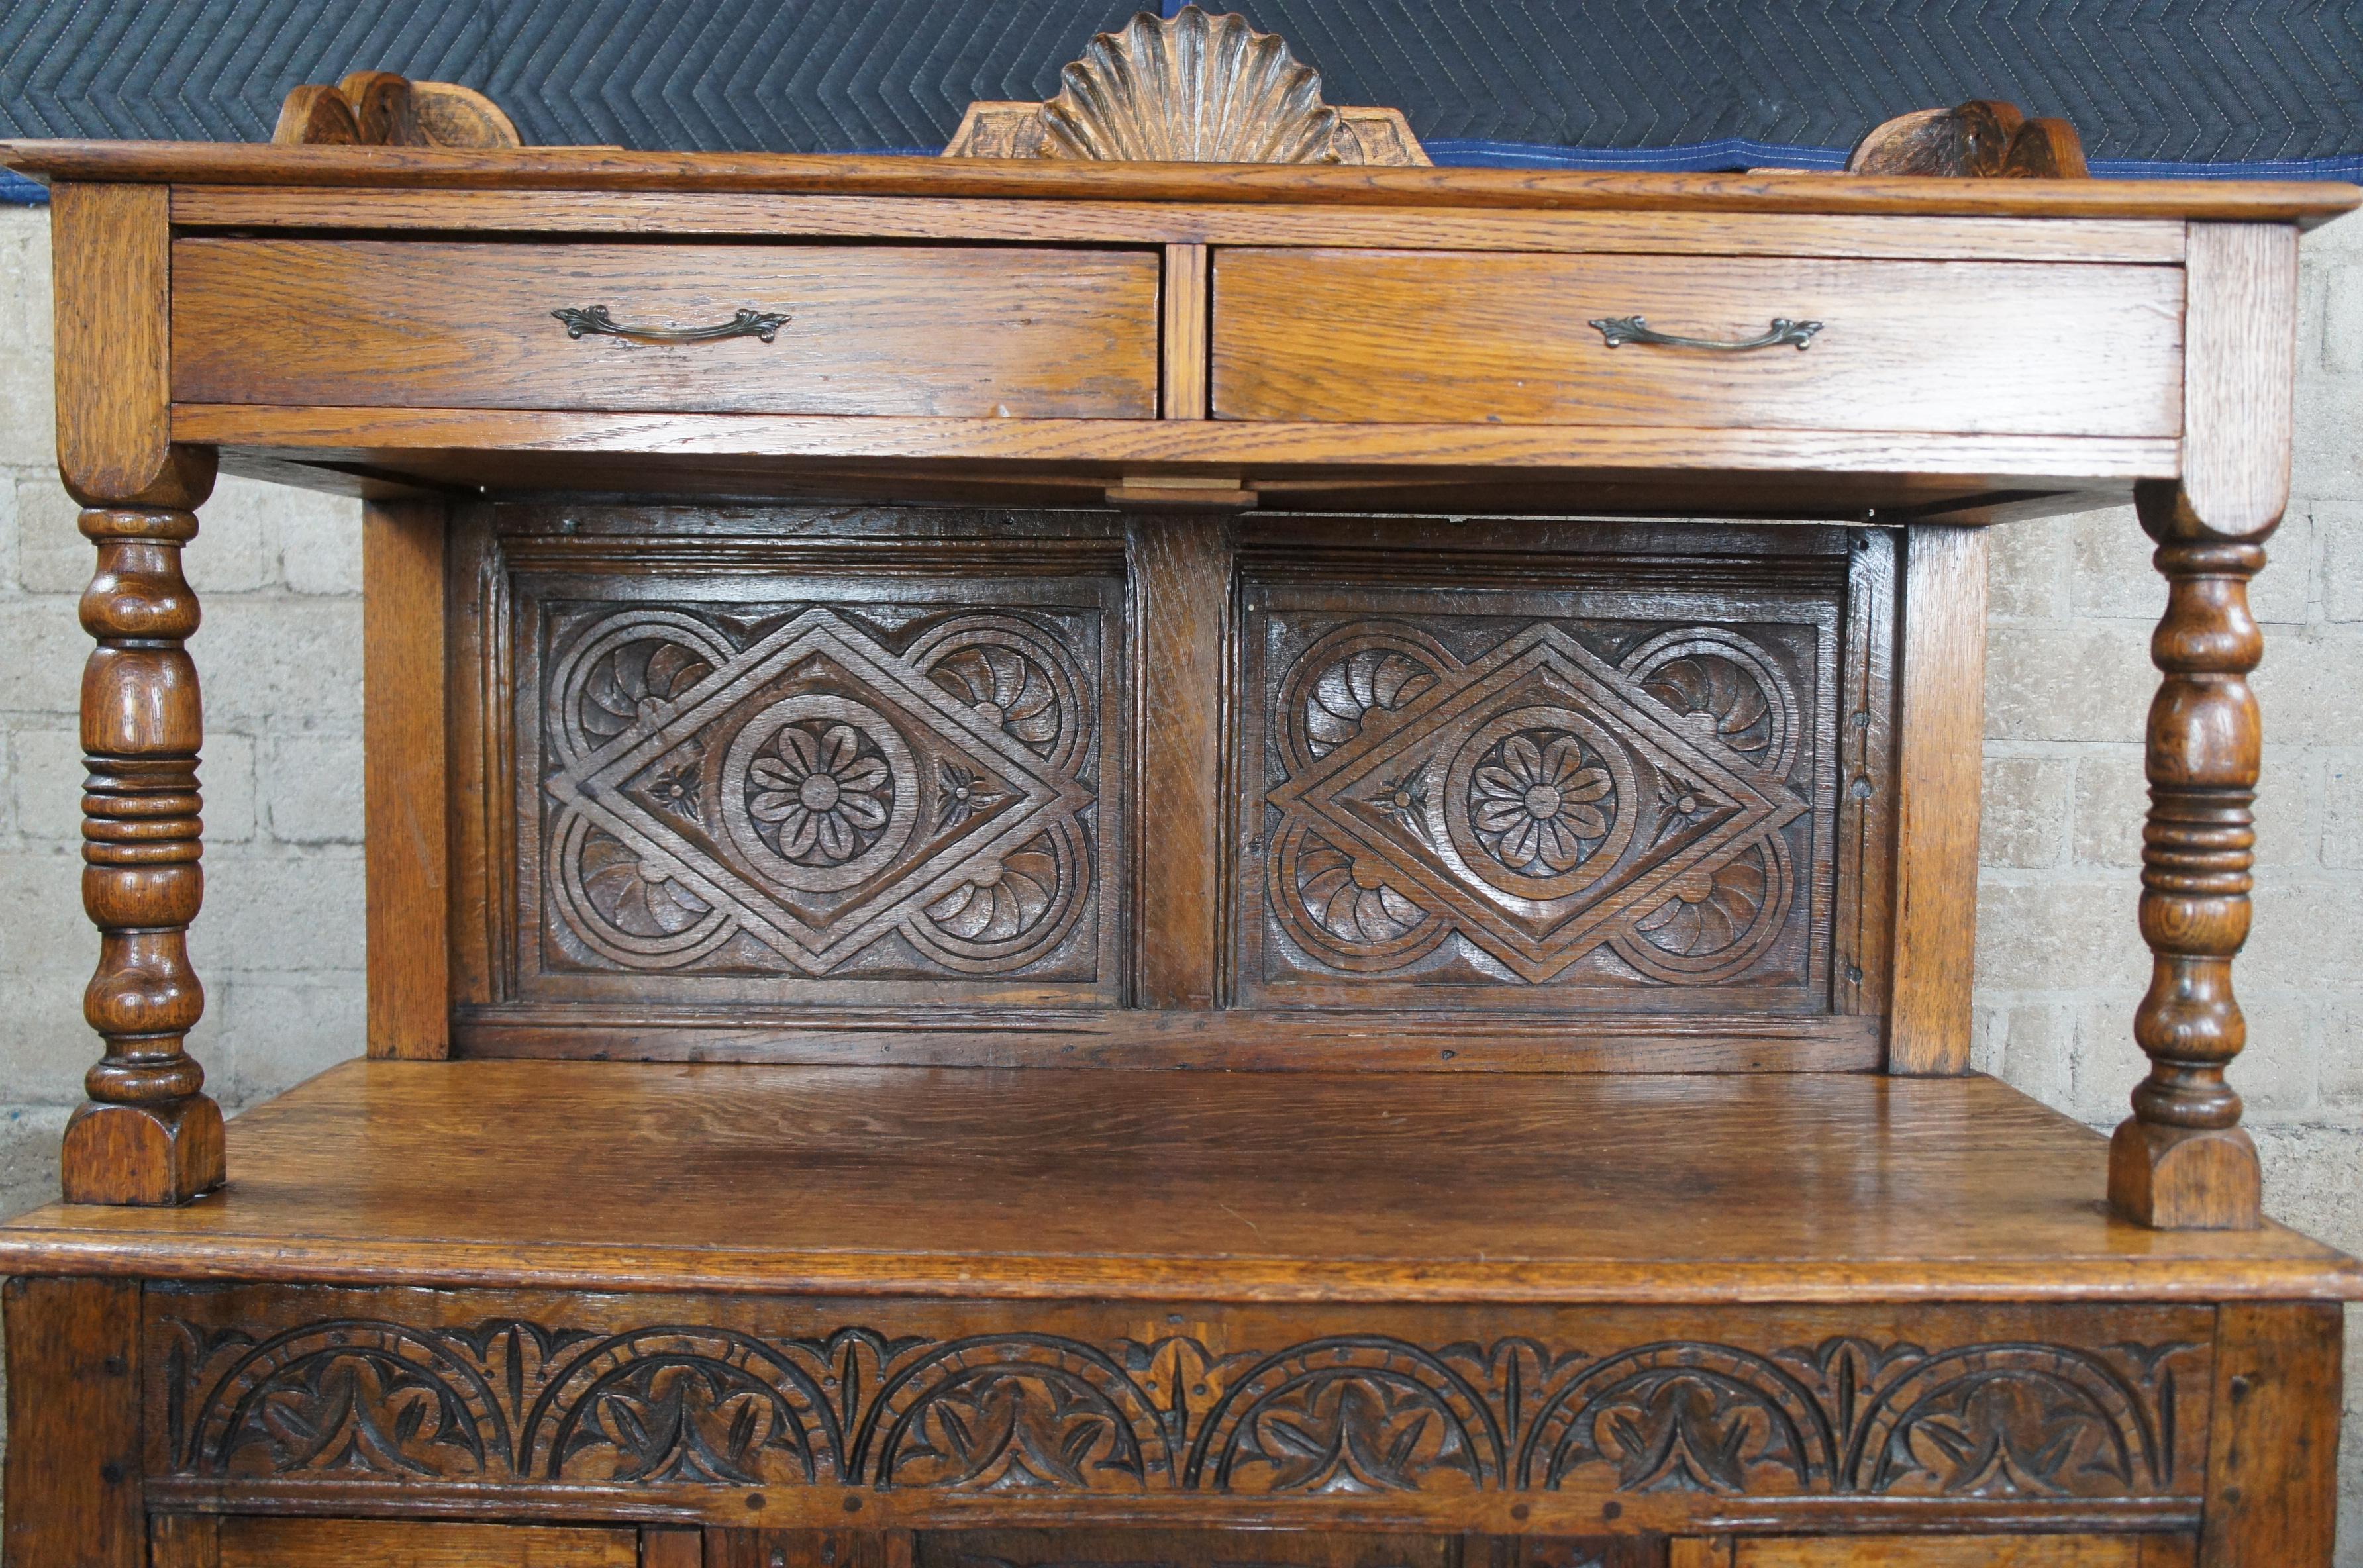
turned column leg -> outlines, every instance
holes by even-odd
[[[2246,1024],[2232,988],[2232,962],[2249,931],[2254,801],[2261,743],[2259,710],[2246,678],[2260,661],[2263,637],[2247,607],[2247,584],[2266,560],[2259,543],[2210,538],[2172,486],[2144,487],[2138,500],[2145,529],[2159,543],[2154,560],[2169,584],[2169,607],[2152,640],[2153,660],[2164,675],[2147,724],[2147,770],[2151,798],[2144,835],[2140,929],[2154,955],[2151,984],[2136,1014],[2135,1033],[2152,1067],[2132,1096],[2134,1114],[2114,1132],[2109,1165],[2112,1206],[2128,1218],[2162,1228],[2240,1229],[2260,1224],[2259,1169],[2252,1141],[2238,1125],[2242,1101],[2225,1080],[2225,1067],[2246,1043]]]
[[[202,729],[198,683],[184,642],[199,625],[198,605],[182,573],[181,547],[196,533],[196,516],[184,507],[94,506],[82,513],[81,529],[98,547],[97,571],[81,603],[82,624],[98,643],[84,669],[80,732],[88,771],[84,798],[83,907],[102,934],[98,967],[84,995],[85,1017],[105,1041],[105,1056],[86,1076],[88,1099],[68,1125],[62,1157],[63,1195],[70,1203],[155,1204],[178,1203],[220,1184],[224,1176],[222,1118],[216,1103],[202,1094],[203,1070],[183,1045],[204,1010],[204,993],[186,955],[186,931],[201,904],[203,887],[198,756]]]

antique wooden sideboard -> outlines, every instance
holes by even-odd
[[[941,160],[520,149],[481,99],[374,75],[297,93],[276,147],[22,142],[5,157],[53,186],[61,466],[99,561],[85,600],[86,912],[102,935],[87,1016],[105,1045],[64,1146],[64,1201],[7,1226],[8,1567],[1011,1568],[1150,1562],[1405,1568],[2280,1568],[2330,1558],[2342,1301],[2363,1294],[2356,1263],[2269,1221],[2226,1068],[2245,1038],[2229,971],[2247,928],[2258,635],[2244,600],[2289,489],[2298,231],[2356,203],[2348,186],[2091,182],[2065,128],[1983,105],[1900,124],[1840,175],[1628,175],[1431,169],[1398,116],[1329,106],[1276,42],[1195,12],[1099,40],[1050,104],[978,105]],[[183,1043],[204,1004],[183,940],[200,906],[196,607],[179,566],[217,469],[364,496],[370,1054],[225,1126]],[[2132,498],[2163,573],[2139,922],[2156,972],[2125,977],[2126,1045],[2153,1064],[2113,1143],[1969,1070],[1988,528]]]

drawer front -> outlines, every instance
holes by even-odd
[[[1827,1538],[1770,1538],[1737,1540],[1728,1560],[1732,1568],[2174,1568],[2191,1563],[2191,1539],[2179,1536],[2092,1535],[1914,1535]],[[1703,1560],[1720,1568],[1725,1559],[1716,1556]],[[1679,1557],[1673,1568],[1686,1568]]]
[[[1323,1531],[1170,1529],[987,1529],[919,1533],[915,1544],[915,1568],[1452,1568],[1457,1558],[1450,1537]]]
[[[1219,252],[1215,267],[1213,404],[1216,417],[1259,420],[1579,425],[2116,436],[2169,436],[2180,431],[2182,272],[2156,266],[1235,248]],[[1727,343],[1763,337],[1775,319],[1821,323],[1807,342],[1735,350],[1610,341],[1592,322],[1637,316],[1656,332]]]
[[[1148,251],[780,245],[533,245],[186,238],[174,244],[172,364],[174,399],[193,403],[914,415],[1148,418],[1157,414],[1159,260]],[[654,337],[711,328],[734,332],[685,342]]]
[[[640,1568],[639,1533],[634,1529],[327,1518],[180,1516],[160,1516],[152,1530],[150,1558],[152,1568]]]

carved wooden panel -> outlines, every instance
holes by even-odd
[[[1112,833],[1121,834],[1120,569],[1046,542],[866,540],[850,552],[746,530],[644,540],[533,531],[540,517],[506,539],[514,647],[516,987],[521,999],[631,999],[660,1004],[811,999],[1106,1000],[1115,997],[1117,913]]]
[[[1806,1497],[2043,1504],[2196,1496],[2205,1447],[2212,1314],[2205,1309],[1663,1309],[1134,1308],[179,1286],[151,1289],[146,1339],[151,1501],[183,1479],[235,1497],[269,1497],[280,1485],[394,1485],[422,1498],[441,1486],[573,1485],[626,1498],[636,1489],[853,1487],[896,1493],[1448,1498],[1505,1492],[1652,1498]]]
[[[1647,1010],[1829,1009],[1841,809],[1838,708],[1849,633],[1843,556],[1770,560],[1751,582],[1708,583],[1703,564],[1614,556],[1529,559],[1490,576],[1458,566],[1449,593],[1410,584],[1425,568],[1336,556],[1319,581],[1298,570],[1248,587],[1243,626],[1240,993],[1265,1003],[1364,1003],[1456,997],[1494,1005]]]

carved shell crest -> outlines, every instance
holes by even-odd
[[[1255,31],[1239,14],[1212,16],[1193,4],[1169,19],[1138,13],[1121,32],[1098,34],[1082,58],[1063,68],[1061,92],[1043,105],[1041,156],[1093,160],[1307,163],[1361,162],[1352,130],[1322,98],[1319,73],[1297,61],[1280,36]]]

